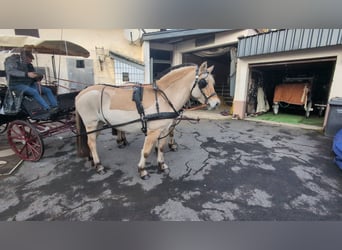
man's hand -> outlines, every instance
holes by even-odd
[[[35,78],[39,75],[35,72],[28,72],[27,74],[29,78]]]
[[[36,81],[41,81],[43,79],[43,75],[40,74],[36,72],[28,72],[27,74],[29,78],[32,78],[38,80]]]

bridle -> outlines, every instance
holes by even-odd
[[[199,74],[198,73],[198,67],[196,70],[196,78],[194,83],[190,92],[191,97],[192,96],[192,92],[197,84],[201,93],[205,99],[205,104],[208,104],[208,100],[212,97],[218,94],[214,93],[216,92],[213,93],[209,96],[206,95],[203,90],[205,88],[208,86],[208,83],[206,79],[209,75],[209,72],[207,71],[203,73]],[[206,76],[200,79],[199,78],[202,74],[206,74]]]

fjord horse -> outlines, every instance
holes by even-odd
[[[188,100],[192,97],[204,104],[207,104],[208,109],[216,108],[220,104],[220,100],[217,95],[214,88],[214,79],[211,73],[215,66],[207,67],[207,62],[203,62],[199,67],[196,65],[186,65],[175,68],[161,78],[154,84],[147,84],[143,85],[133,84],[129,84],[121,86],[105,85],[100,84],[91,86],[81,91],[76,97],[75,103],[76,113],[77,138],[78,156],[89,157],[98,172],[103,174],[104,168],[101,163],[97,152],[96,143],[97,132],[100,124],[126,132],[138,132],[142,130],[146,134],[138,166],[138,171],[142,179],[146,179],[150,176],[145,168],[146,160],[155,144],[157,147],[157,162],[160,171],[165,172],[170,171],[164,161],[163,148],[166,142],[166,136],[175,118],[179,116],[183,107]],[[136,96],[136,89],[140,89],[140,101],[133,100],[132,96]]]

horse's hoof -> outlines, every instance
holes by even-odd
[[[158,168],[159,172],[166,174],[169,174],[170,170],[168,166],[163,162],[159,163],[158,164]]]
[[[167,169],[160,170],[163,174],[168,175],[169,175],[170,171],[170,169],[169,168],[165,168]]]
[[[139,177],[143,180],[147,180],[151,177],[149,176],[151,175],[147,174],[143,176],[141,176]]]
[[[128,141],[126,140],[119,140],[121,141],[117,141],[118,148],[122,149],[123,148],[124,148],[129,145]]]
[[[178,150],[178,144],[176,143],[169,143],[168,145],[170,150],[175,152],[176,151]]]
[[[105,168],[100,164],[98,164],[98,166],[97,164],[95,168],[97,173],[102,175],[103,174],[107,173],[106,172]]]
[[[104,175],[106,172],[106,170],[104,169],[100,170],[97,170],[97,173],[101,175]]]

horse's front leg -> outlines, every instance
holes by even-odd
[[[163,172],[167,174],[170,172],[169,167],[165,164],[164,159],[164,149],[167,139],[165,136],[161,136],[164,137],[158,140],[157,153],[157,160],[159,171]]]
[[[95,166],[96,171],[100,174],[104,174],[105,172],[105,170],[101,163],[97,152],[97,148],[96,143],[97,133],[92,133],[88,134],[88,145],[91,152],[93,165]]]
[[[178,150],[178,146],[176,142],[175,143],[174,135],[174,131],[175,127],[174,126],[170,126],[172,127],[169,130],[169,138],[168,145],[170,150],[172,151],[176,151]]]
[[[146,164],[146,160],[150,154],[152,149],[156,142],[161,132],[160,130],[154,130],[152,131],[148,130],[146,135],[143,147],[141,151],[141,155],[140,160],[138,164],[138,171],[140,175],[141,178],[145,180],[149,178],[149,175],[145,168]]]

